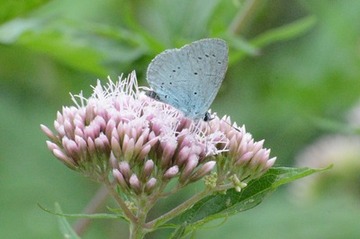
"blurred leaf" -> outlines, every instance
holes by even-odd
[[[0,24],[18,16],[23,15],[49,2],[49,0],[28,0],[24,1],[14,0],[1,0],[0,3],[1,7],[0,8]]]
[[[326,169],[295,168],[290,168],[280,167],[278,168],[272,168],[260,178],[249,182],[248,186],[244,188],[244,190],[239,193],[234,190],[229,190],[224,194],[217,193],[219,194],[209,196],[198,202],[193,207],[169,222],[181,227],[186,226],[188,233],[205,223],[218,218],[227,217],[252,208],[259,204],[272,192],[281,185],[309,175],[318,172],[325,170]]]
[[[270,44],[275,42],[282,41],[298,37],[306,32],[314,26],[316,22],[316,18],[314,16],[311,16],[304,18],[286,25],[267,31],[266,32],[261,34],[250,42],[254,45],[258,47],[263,47]]]
[[[352,126],[347,123],[343,123],[335,120],[324,118],[315,117],[311,117],[310,119],[313,123],[313,124],[317,126],[317,127],[329,132],[339,133],[346,134],[358,134],[360,133],[360,129],[358,127]]]
[[[7,44],[12,44],[24,46],[47,55],[73,68],[98,75],[103,76],[109,75],[112,69],[117,68],[119,64],[123,67],[122,71],[133,70],[130,66],[132,62],[138,59],[145,54],[149,48],[144,45],[144,41],[141,36],[130,32],[120,28],[114,28],[97,24],[87,25],[73,22],[65,19],[58,18],[56,19],[17,19],[6,24],[0,27],[0,42]]]
[[[260,49],[254,45],[242,38],[238,36],[230,35],[231,36],[226,36],[226,39],[231,47],[235,49],[230,49],[229,64],[230,66],[242,59],[244,57],[248,55],[252,56],[256,56],[260,54]]]
[[[247,55],[256,56],[260,54],[261,48],[273,43],[290,39],[295,38],[304,33],[313,27],[316,22],[315,17],[311,16],[305,18],[281,27],[272,29],[266,32],[261,34],[253,40],[249,41],[244,39],[239,36],[231,34],[227,34],[225,37],[229,43],[229,44],[234,50],[230,51],[230,55],[229,66],[237,62]]]
[[[155,35],[158,40],[164,44],[165,48],[172,48],[175,46],[180,46],[189,43],[189,39],[198,39],[203,37],[209,35],[208,26],[214,17],[214,13],[220,2],[220,0],[185,0],[181,1],[175,0],[164,1],[160,0],[156,0],[152,1],[147,1],[137,5],[138,9],[139,20],[148,32],[151,32],[151,35]]]
[[[80,238],[72,228],[68,221],[67,221],[65,217],[61,216],[59,216],[59,221],[58,219],[60,229],[64,237],[64,238],[75,239],[80,239]],[[55,206],[56,213],[61,214],[62,212],[59,204],[56,203]]]

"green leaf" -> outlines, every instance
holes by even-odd
[[[314,173],[328,169],[292,168],[278,167],[280,168],[271,168],[268,172],[258,179],[250,181],[247,187],[244,188],[240,193],[232,189],[223,194],[220,193],[206,197],[197,203],[191,208],[171,221],[169,222],[174,225],[187,226],[187,233],[207,222],[218,218],[230,216],[243,211],[251,209],[259,204],[272,192],[279,186]]]
[[[50,210],[45,208],[39,204],[37,205],[43,210],[51,214],[62,217],[77,218],[81,218],[100,219],[116,219],[121,218],[125,220],[127,219],[123,216],[119,214],[115,215],[116,214],[99,213],[93,214],[68,214],[57,211],[57,210],[54,212]],[[57,202],[56,205],[58,205]]]
[[[250,42],[257,47],[263,47],[270,44],[275,42],[282,41],[294,38],[299,36],[303,34],[313,27],[316,23],[316,19],[313,15],[308,17],[304,18],[281,27],[272,29],[261,34]]]
[[[154,1],[145,1],[137,6],[137,11],[142,13],[142,19],[151,19],[151,21],[144,21],[143,24],[147,30],[157,37],[166,47],[172,47],[175,45],[183,45],[183,39],[187,44],[190,39],[198,39],[208,34],[208,28],[206,28],[214,17],[214,13],[221,2],[220,0],[191,0],[181,1],[175,0],[161,1],[158,0]]]
[[[58,221],[60,229],[64,237],[64,238],[75,239],[80,239],[80,238],[72,228],[71,226],[64,216],[59,216],[58,219],[59,219]],[[62,211],[60,205],[57,203],[55,203],[55,210],[58,215],[62,213]]]
[[[360,128],[355,126],[349,125],[349,124],[326,118],[314,117],[309,117],[310,121],[317,127],[320,129],[331,132],[345,134],[359,134],[360,132]]]
[[[235,50],[230,50],[230,55],[229,64],[230,66],[234,64],[243,58],[248,55],[252,56],[256,56],[260,54],[260,49],[246,40],[238,36],[230,35],[229,34],[225,36],[227,41],[229,42],[229,45]]]
[[[60,18],[35,18],[33,19],[16,19],[1,26],[0,29],[0,42],[6,44],[19,45],[33,50],[49,56],[58,61],[75,69],[103,76],[114,73],[110,69],[118,69],[120,64],[122,71],[133,70],[132,63],[148,53],[149,47],[143,45],[145,41],[141,35],[122,29],[99,24],[89,24],[76,22]]]
[[[180,225],[180,226],[176,228],[170,236],[169,239],[179,239],[183,238],[183,237],[185,233],[186,226],[184,225]]]
[[[230,65],[234,64],[246,56],[256,56],[260,54],[261,48],[272,43],[286,40],[298,37],[300,35],[306,32],[313,27],[316,22],[315,17],[311,16],[305,18],[281,27],[272,29],[259,35],[259,36],[252,40],[248,41],[236,35],[230,34],[223,35],[224,37],[229,43],[229,45],[235,50],[232,50],[230,55],[229,64]]]
[[[0,24],[11,19],[25,14],[49,2],[49,0],[25,0],[27,1],[2,0],[0,6],[1,4],[0,11]]]

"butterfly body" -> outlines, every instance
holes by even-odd
[[[155,57],[150,64],[147,71],[147,81],[154,92],[152,94],[153,98],[173,106],[183,112],[185,116],[194,119],[209,119],[208,109],[215,98],[223,80],[227,69],[228,61],[228,48],[226,42],[220,39],[209,38],[196,41],[179,49],[174,49],[166,50]]]

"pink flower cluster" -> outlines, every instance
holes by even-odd
[[[190,119],[186,118],[175,108],[147,97],[139,88],[136,79],[134,72],[129,77],[114,83],[110,79],[107,86],[103,86],[98,82],[91,97],[87,99],[80,94],[72,97],[76,106],[63,107],[62,111],[57,113],[57,118],[54,123],[55,133],[47,127],[41,124],[42,129],[48,137],[47,146],[57,158],[70,168],[81,172],[96,179],[101,180],[108,177],[110,173],[124,192],[139,194],[145,193],[150,194],[159,190],[171,179],[177,177],[180,185],[184,185],[198,180],[216,169],[218,174],[231,176],[236,175],[240,180],[257,178],[275,163],[275,158],[269,159],[270,150],[263,148],[263,141],[254,142],[250,134],[246,133],[244,127],[238,129],[235,125],[231,126],[229,118],[220,119],[216,117],[211,122],[194,122]]]

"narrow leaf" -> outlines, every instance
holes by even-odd
[[[126,220],[125,217],[119,214],[119,215],[103,213],[89,214],[68,214],[57,211],[54,212],[46,208],[39,204],[37,205],[43,210],[51,214],[62,217],[77,218],[81,218],[100,219],[116,219],[121,218],[125,220]],[[57,203],[56,205],[58,205]]]
[[[169,239],[179,239],[183,238],[183,237],[185,233],[186,226],[184,225],[182,225],[178,227],[174,230],[174,232],[170,235]]]
[[[303,34],[313,27],[316,22],[316,18],[314,16],[310,16],[278,28],[272,29],[260,35],[251,41],[252,44],[258,47],[262,47],[266,45],[268,45],[274,42],[282,41],[294,38],[298,36]]]
[[[65,217],[59,215],[58,220],[60,230],[65,238],[70,239],[80,239],[80,238],[72,228],[68,221],[67,221]],[[61,214],[62,212],[62,211],[59,204],[57,203],[55,203],[55,210],[57,214]]]

